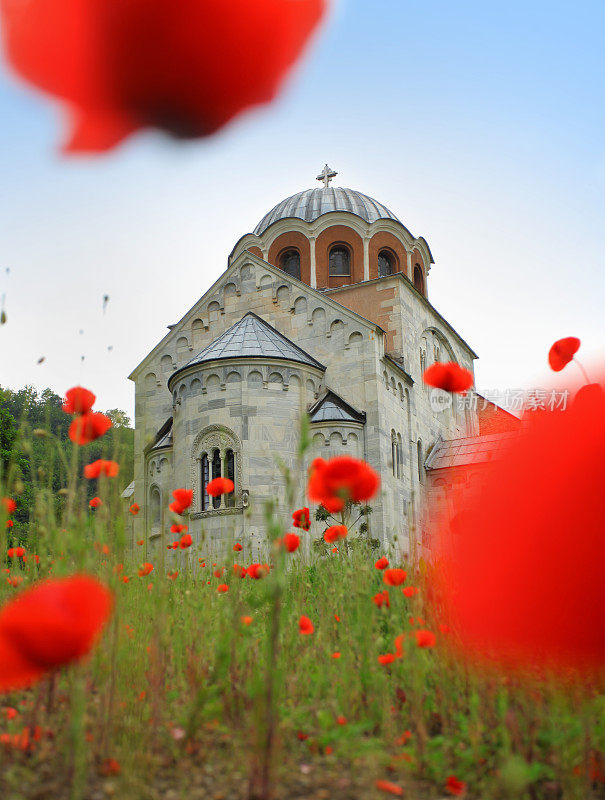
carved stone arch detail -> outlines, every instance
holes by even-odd
[[[193,513],[201,511],[200,492],[201,477],[200,472],[200,458],[202,449],[212,450],[217,449],[223,451],[227,449],[233,450],[235,463],[235,489],[233,495],[236,506],[241,506],[242,488],[242,446],[240,438],[232,429],[220,424],[208,425],[196,434],[192,445],[190,458],[191,474],[191,485],[193,493],[192,509],[196,509]]]

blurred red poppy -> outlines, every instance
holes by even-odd
[[[8,514],[12,514],[16,509],[16,502],[12,498],[6,497],[2,497],[2,504],[5,508]]]
[[[433,387],[441,389],[445,391],[456,393],[464,393],[472,386],[474,381],[473,374],[468,370],[460,366],[454,362],[443,363],[437,362],[424,371],[423,378],[424,383]]]
[[[100,507],[103,503],[103,501],[98,497],[93,497],[89,502],[89,506],[94,509]]]
[[[403,796],[404,792],[403,788],[397,784],[387,780],[380,779],[375,782],[376,788],[380,790],[396,796]]]
[[[89,443],[104,435],[112,426],[111,420],[106,416],[99,412],[89,412],[76,417],[71,424],[68,433],[70,439],[75,443],[79,445],[84,445]]]
[[[182,488],[173,491],[172,494],[174,498],[174,502],[169,505],[170,510],[179,515],[183,513],[183,511],[190,507],[193,497],[193,490],[187,490]]]
[[[6,526],[4,527],[11,528],[15,525],[14,524],[13,520],[9,519],[6,522]]]
[[[378,660],[381,665],[387,665],[392,663],[396,660],[396,656],[391,653],[386,653],[388,654],[379,655]]]
[[[436,638],[435,634],[427,630],[417,630],[413,633],[415,634],[416,642],[417,646],[421,648],[429,648],[434,646],[436,642]]]
[[[255,579],[259,579],[263,578],[268,574],[269,570],[268,565],[256,563],[252,563],[247,569],[247,573],[249,577]]]
[[[342,525],[335,525],[327,528],[324,534],[324,538],[327,543],[333,543],[340,538],[345,538],[348,533],[346,526]]]
[[[375,568],[378,570],[383,570],[387,567],[389,566],[389,562],[387,558],[385,557],[380,557],[375,563]]]
[[[174,580],[178,577],[179,573],[178,570],[171,573],[169,571],[167,574],[168,579],[173,580]]]
[[[286,533],[283,538],[283,544],[287,552],[291,553],[296,551],[300,544],[300,537],[293,533]]]
[[[113,0],[91,0],[57,5],[49,0],[34,0],[25,4],[11,0],[1,0],[7,56],[19,74],[40,89],[58,98],[69,109],[72,125],[65,149],[72,151],[102,151],[111,148],[138,129],[154,126],[178,138],[204,137],[215,132],[245,109],[271,101],[324,14],[327,0],[232,0],[218,3],[207,0],[182,0],[177,4],[164,0],[131,0],[127,4]]]
[[[229,478],[217,477],[208,483],[206,490],[207,494],[213,497],[231,493],[234,491],[234,483]]]
[[[543,665],[583,671],[599,667],[605,659],[605,627],[602,566],[604,559],[602,525],[605,518],[605,493],[603,489],[603,454],[605,450],[605,394],[601,386],[594,384],[580,389],[563,410],[527,413],[524,428],[497,460],[483,468],[483,476],[475,490],[462,488],[448,495],[449,507],[435,514],[433,528],[439,531],[437,553],[440,570],[440,596],[447,614],[444,620],[456,633],[464,652],[484,661],[497,662],[507,667]],[[464,512],[463,526],[450,524]],[[561,591],[561,575],[565,581],[565,590]]]
[[[402,590],[403,595],[407,597],[407,598],[411,598],[412,597],[418,593],[418,589],[414,587],[410,586],[406,587],[405,586]]]
[[[119,470],[119,465],[117,462],[109,460],[98,459],[84,467],[84,477],[88,479],[98,479],[102,473],[108,477],[117,477]]]
[[[221,593],[225,593],[229,590],[229,586],[226,584],[221,584],[217,586],[217,592]]]
[[[94,578],[84,575],[75,575],[67,578],[47,580],[23,592],[6,604],[0,611],[0,691],[10,691],[28,686],[47,672],[79,659],[89,652],[109,617],[112,606],[111,594],[105,586]]]
[[[372,598],[372,602],[380,608],[384,603],[388,607],[390,607],[390,599],[389,594],[387,590],[382,590],[384,591],[378,593]]]
[[[311,635],[314,631],[314,626],[310,618],[302,614],[299,620],[299,630],[300,634],[305,635]]]
[[[239,543],[237,543],[233,546],[233,550],[236,552],[241,552],[243,549],[242,545]]]
[[[135,516],[139,513],[140,509],[140,506],[136,503],[135,503],[130,506],[129,510],[131,514]]]
[[[305,507],[293,512],[292,516],[293,520],[293,526],[305,530],[310,530],[310,519],[309,508]]]
[[[10,548],[6,551],[9,558],[13,558],[22,557],[25,555],[25,549],[19,545],[18,547]]]
[[[140,577],[145,576],[149,574],[153,571],[154,567],[151,563],[145,563],[138,569],[138,574]]]
[[[447,779],[445,784],[445,788],[448,793],[455,796],[459,796],[465,793],[466,787],[466,783],[459,780],[454,775],[450,775]]]
[[[310,500],[321,504],[331,513],[336,513],[342,510],[346,501],[360,502],[369,500],[377,493],[380,483],[379,475],[365,462],[348,456],[338,456],[326,461],[320,458],[315,459],[312,464],[308,484],[308,492]]]
[[[191,546],[193,542],[191,534],[187,533],[181,537],[179,544],[180,549],[186,549]]]
[[[341,655],[341,653],[337,651],[331,654],[331,658],[334,659],[340,659]]]
[[[405,570],[398,568],[392,568],[386,569],[383,573],[383,579],[384,583],[390,586],[400,586],[406,580],[407,574]]]
[[[549,350],[548,359],[549,364],[552,370],[557,372],[562,370],[573,358],[579,348],[581,343],[579,338],[573,337],[568,337],[556,341]]]
[[[180,534],[185,532],[188,530],[188,526],[183,524],[173,524],[172,526],[171,524],[170,532],[174,534]]]
[[[240,619],[241,623],[247,626],[249,626],[253,621],[253,616],[249,616],[245,615],[247,616],[242,616]]]
[[[71,414],[77,414],[81,415],[90,412],[97,397],[92,392],[80,386],[76,386],[66,392],[66,398],[62,406],[62,410],[66,413]]]

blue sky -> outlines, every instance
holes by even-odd
[[[139,135],[107,157],[63,159],[58,153],[63,118],[55,105],[17,82],[3,61],[0,65],[0,294],[4,294],[8,323],[0,329],[0,385],[16,388],[28,383],[62,393],[77,381],[97,391],[99,408],[120,407],[133,412],[133,390],[127,374],[222,272],[234,243],[282,198],[309,187],[326,161],[340,172],[335,184],[358,189],[385,203],[413,233],[427,238],[436,262],[429,277],[429,299],[480,355],[476,368],[478,389],[500,390],[549,385],[545,355],[554,338],[579,335],[586,363],[603,360],[605,283],[604,206],[605,160],[604,59],[601,35],[605,22],[605,6],[600,2],[423,2],[342,0],[275,105],[246,115],[217,137],[182,145],[153,133]],[[104,314],[101,308],[104,293],[111,297]]]

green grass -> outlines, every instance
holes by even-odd
[[[58,507],[53,492],[38,483],[27,549],[40,555],[40,564],[11,565],[11,574],[25,578],[17,589],[0,580],[0,604],[39,578],[87,570],[111,585],[115,593],[115,612],[91,657],[26,690],[1,697],[0,709],[17,708],[17,717],[8,720],[1,711],[0,733],[13,735],[40,725],[41,737],[26,749],[0,743],[0,794],[3,798],[190,797],[319,797],[368,798],[389,796],[374,787],[377,779],[393,780],[415,798],[444,798],[446,777],[453,775],[467,784],[467,798],[597,798],[604,785],[594,781],[603,749],[603,696],[598,685],[520,675],[482,674],[472,670],[453,648],[454,633],[439,633],[439,612],[426,601],[431,577],[410,570],[406,584],[420,587],[419,595],[407,600],[399,588],[389,588],[391,607],[377,608],[371,597],[386,587],[374,565],[377,554],[364,546],[329,555],[273,554],[274,569],[264,580],[236,579],[231,567],[242,560],[226,530],[225,552],[212,556],[200,541],[179,558],[179,577],[171,581],[159,561],[149,577],[136,575],[145,548],[126,552],[126,527],[116,482],[102,481],[97,492],[107,503],[93,515],[88,509],[83,481],[71,481],[71,496]],[[424,619],[423,627],[437,634],[435,648],[417,648],[410,617]],[[405,632],[404,656],[389,666],[379,664],[378,655],[393,651],[395,636]],[[266,522],[273,536],[288,529],[288,515],[276,516],[270,511]],[[302,613],[316,625],[313,635],[301,636],[297,624]],[[213,561],[226,568],[222,578],[213,577]],[[317,522],[309,533],[299,531],[302,538],[318,536]],[[227,581],[230,592],[219,595],[216,586]],[[161,553],[172,572],[172,552]],[[240,622],[245,614],[254,617],[249,627]]]

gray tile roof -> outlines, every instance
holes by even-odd
[[[325,371],[325,367],[319,362],[254,313],[248,312],[242,319],[234,324],[179,370],[172,375],[170,381],[181,371],[194,365],[216,360],[250,358],[277,358],[306,364]]]
[[[264,216],[254,230],[254,234],[261,235],[274,223],[281,219],[292,218],[299,218],[307,222],[312,222],[324,214],[336,211],[344,211],[352,213],[371,223],[380,219],[391,219],[399,222],[397,217],[382,204],[370,197],[357,191],[346,188],[336,187],[324,187],[305,190],[283,200]]]
[[[148,451],[149,452],[161,449],[167,447],[172,447],[173,441],[173,419],[171,416],[162,426],[157,433],[154,441]]]
[[[518,434],[514,432],[493,434],[442,441],[438,443],[429,455],[425,464],[426,470],[436,470],[489,462],[497,459],[502,455],[506,448]]]
[[[340,422],[346,421],[348,422],[365,423],[365,413],[356,410],[334,392],[329,389],[324,396],[314,403],[309,412],[309,418],[312,423],[325,422],[331,421]]]

